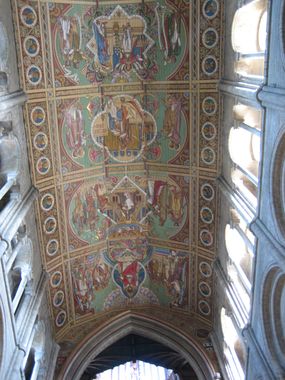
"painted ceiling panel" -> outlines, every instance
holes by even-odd
[[[20,74],[23,87],[29,98],[25,110],[25,118],[33,182],[39,191],[38,220],[44,266],[49,275],[49,296],[55,331],[58,339],[63,339],[75,324],[98,319],[113,310],[153,305],[162,313],[168,310],[194,315],[210,327],[212,319],[212,299],[213,287],[212,264],[215,257],[216,190],[215,181],[219,168],[219,102],[217,83],[220,75],[221,5],[217,0],[101,1],[28,1],[14,0],[14,21],[18,46]]]

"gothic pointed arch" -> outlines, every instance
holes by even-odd
[[[195,372],[199,380],[208,380],[217,378],[213,367],[203,351],[199,348],[191,338],[169,324],[163,323],[159,321],[139,314],[135,312],[128,311],[109,321],[104,326],[97,329],[83,340],[84,341],[76,348],[59,375],[59,380],[66,380],[68,379],[79,380],[82,374],[89,363],[107,347],[129,334],[135,334],[143,336],[159,342],[179,353],[188,362]]]

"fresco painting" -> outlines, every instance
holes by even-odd
[[[95,182],[90,181],[73,185],[67,186],[65,194],[69,217],[70,232],[77,236],[81,241],[85,241],[91,244],[107,238],[111,238],[122,237],[127,234],[135,237],[147,231],[147,222],[148,214],[146,186],[146,179],[138,175],[133,178],[127,176],[113,177],[108,178],[98,177]]]
[[[105,195],[106,190],[103,181],[96,184],[90,183],[84,183],[76,187],[74,192],[71,186],[69,191],[73,193],[70,198],[66,195],[68,207],[69,221],[70,230],[75,236],[81,240],[92,244],[106,238],[106,231],[111,223],[100,211],[100,206],[108,201]]]
[[[161,92],[154,94],[131,96],[125,94],[113,96],[106,96],[102,99],[98,96],[88,98],[86,97],[60,102],[58,114],[58,124],[61,131],[61,170],[63,174],[82,168],[87,168],[106,163],[121,163],[126,164],[134,162],[155,162],[168,163],[180,157],[183,165],[189,165],[188,161],[184,161],[184,149],[189,149],[189,130],[187,126],[189,119],[188,99],[185,94]],[[102,111],[102,100],[104,104]]]
[[[58,113],[58,122],[61,133],[62,168],[61,169],[64,174],[72,170],[73,167],[77,169],[84,167],[90,167],[95,164],[101,164],[104,158],[103,152],[94,145],[91,136],[91,122],[95,114],[101,110],[101,103],[99,97],[89,99],[85,97],[76,100],[68,101],[64,101],[60,103]]]
[[[187,32],[187,22],[189,6],[182,2],[175,5],[171,1],[145,2],[143,12],[141,4],[115,5],[110,5],[98,3],[92,7],[78,4],[68,5],[50,3],[50,18],[54,44],[53,46],[56,69],[55,73],[57,86],[78,84],[113,83],[128,82],[142,80],[165,80],[180,67],[186,58],[187,48],[186,40]]]
[[[180,183],[178,183],[169,176],[165,177],[157,178],[154,177],[148,180],[148,205],[151,212],[149,216],[150,228],[150,233],[152,237],[163,239],[170,239],[178,233],[183,227],[187,221],[188,203],[188,187],[185,178],[181,178]]]
[[[157,125],[157,137],[151,145],[146,149],[145,158],[150,162],[154,161],[164,163],[171,163],[179,158],[182,165],[189,165],[189,162],[183,158],[185,149],[189,149],[189,128],[186,126],[190,124],[189,105],[189,93],[163,92],[156,92],[158,93],[149,94],[145,97],[143,96],[141,101],[146,105],[147,109],[151,110],[152,114],[155,118]]]
[[[97,311],[97,297],[100,298],[100,293],[110,285],[111,269],[109,265],[105,262],[103,252],[89,255],[83,258],[72,260],[71,265],[71,271],[74,301],[75,312],[80,315]]]
[[[172,238],[181,231],[187,221],[188,203],[188,178],[181,177],[178,181],[168,176],[159,178],[146,178],[138,176],[132,177],[125,176],[119,177],[108,178],[97,178],[96,183],[90,182],[85,182],[75,186],[70,186],[66,196],[71,232],[80,239],[89,243],[94,243],[112,236],[121,238],[125,235],[131,234],[133,237],[147,233],[151,236],[163,240]]]
[[[189,253],[150,246],[145,239],[126,240],[111,241],[109,248],[71,261],[71,272],[75,312],[78,317],[91,313],[99,312],[115,306],[120,307],[130,304],[153,303],[173,307],[186,308],[188,304],[188,293],[187,286],[189,279]]]
[[[196,286],[203,298],[195,310],[210,320],[212,314],[206,307],[212,291],[209,281],[212,276],[203,272],[203,264],[209,273],[211,261],[200,263],[201,281],[190,277],[190,269],[202,253],[203,258],[216,247],[214,234],[216,191],[213,183],[215,166],[219,159],[216,143],[218,137],[219,99],[213,89],[219,74],[221,30],[217,16],[221,8],[217,0],[204,0],[198,3],[187,0],[168,0],[116,2],[105,1],[37,2],[25,0],[26,4],[19,2],[17,12],[20,40],[24,90],[31,96],[27,109],[30,127],[28,131],[33,157],[36,187],[44,188],[46,193],[39,201],[39,220],[42,220],[43,259],[47,272],[51,274],[50,297],[57,333],[82,321],[114,308],[127,308],[131,305],[159,305],[166,308],[190,309],[190,295]],[[62,260],[63,269],[54,272],[56,260]],[[200,111],[189,112],[194,103],[200,103]],[[193,36],[193,30],[199,31],[199,39]],[[202,176],[203,183],[198,189],[196,185]],[[195,20],[200,11],[202,23]],[[198,222],[196,233],[192,224]],[[199,206],[195,214],[197,201]]]
[[[163,304],[168,303],[169,306],[185,308],[188,304],[188,292],[187,294],[189,275],[189,254],[185,252],[160,248],[155,248],[151,259],[147,265],[146,270],[152,284],[151,290],[156,294]]]
[[[118,95],[108,100],[104,111],[97,114],[92,123],[91,132],[94,143],[108,154],[114,160],[118,162],[131,162],[140,158],[146,147],[152,144],[156,137],[157,131],[156,121],[150,113],[142,109],[139,103],[133,97],[126,95],[122,96]]]
[[[119,288],[124,296],[128,298],[133,298],[138,292],[146,278],[145,264],[148,262],[152,254],[152,249],[147,240],[142,236],[135,239],[127,239],[113,240],[109,241],[108,249],[106,252],[106,259],[113,267],[112,277],[114,282]]]

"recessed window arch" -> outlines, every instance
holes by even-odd
[[[233,115],[234,121],[238,124],[236,125],[240,125],[244,124],[250,128],[255,129],[259,131],[261,130],[261,121],[262,115],[261,110],[258,109],[246,104],[239,103],[233,106]]]
[[[8,77],[6,73],[7,72],[1,71],[0,72],[0,92],[1,92],[7,88],[8,84]]]
[[[259,163],[261,154],[260,149],[261,142],[260,138],[261,132],[261,111],[251,106],[244,104],[236,104],[233,108],[233,126],[230,131],[228,143],[230,156],[234,164],[232,172],[232,180],[239,190],[249,201],[254,206],[256,206],[257,200],[258,178]]]
[[[233,263],[238,267],[238,271],[245,276],[246,282],[250,283],[252,278],[252,258],[253,254],[246,244],[243,237],[238,229],[230,226],[231,225],[227,224],[225,232],[226,247],[230,258]],[[248,287],[250,287],[248,283]]]
[[[233,127],[230,131],[229,140],[229,150],[231,158],[235,163],[239,165],[243,168],[248,171],[257,178],[258,174],[258,166],[260,159],[260,138],[256,135],[245,129],[240,127],[236,128]]]
[[[281,239],[283,246],[285,242],[285,127],[284,125],[277,139],[277,142],[272,163],[272,175],[271,182],[272,200],[273,212],[275,216],[275,221],[278,233]]]
[[[246,351],[243,343],[231,318],[227,313],[226,309],[224,307],[221,309],[220,318],[222,331],[224,339],[224,347],[225,367],[227,371],[230,380],[243,380],[244,378]]]
[[[29,345],[29,349],[28,349],[25,357],[23,363],[23,371],[25,374],[25,380],[36,380],[43,360],[44,355],[45,343],[45,327],[44,322],[40,320],[36,320],[30,339]]]
[[[239,299],[248,314],[250,307],[251,276],[252,272],[252,262],[253,256],[249,251],[245,243],[243,238],[240,233],[236,228],[232,228],[228,223],[225,230],[225,236],[226,246],[229,258],[227,265],[227,271],[233,286],[235,289]]]
[[[262,53],[265,51],[266,29],[267,20],[266,1],[262,0],[257,0],[249,3],[238,9],[235,14],[232,25],[232,46],[235,52],[243,54],[247,54]]]
[[[244,57],[235,62],[235,72],[241,76],[250,77],[263,77],[264,73],[264,67],[265,69],[264,62],[264,58],[262,57]]]
[[[266,49],[266,37],[267,15],[267,0],[255,0],[243,6],[236,11],[232,25],[232,34],[231,32],[233,50],[239,55],[235,64],[235,70],[237,74],[247,77],[264,77],[264,53]]]
[[[7,262],[6,267],[11,296],[13,312],[16,313],[18,309],[22,299],[24,295],[25,290],[32,279],[32,264],[33,250],[32,243],[30,239],[26,237],[22,238],[12,251],[12,253]]]
[[[19,144],[17,139],[12,133],[12,126],[11,122],[0,122],[0,160],[1,164],[0,171],[0,209],[2,213],[5,208],[7,211],[7,206],[15,201],[14,190],[13,192],[12,187],[16,184],[17,176],[19,172],[19,168],[20,152]]]

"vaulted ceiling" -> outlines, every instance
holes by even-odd
[[[210,331],[213,317],[213,279],[212,264],[215,257],[217,192],[215,182],[219,169],[219,121],[220,109],[217,88],[221,67],[222,4],[216,0],[102,1],[29,1],[15,0],[13,6],[21,85],[29,96],[25,109],[25,119],[33,183],[39,191],[37,213],[42,259],[49,276],[49,302],[57,341],[66,344],[63,360],[89,329],[116,311],[132,308],[158,314],[161,319],[178,314],[184,320],[196,318],[204,332]],[[81,331],[75,338],[77,325]]]

